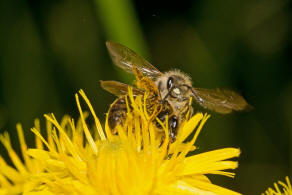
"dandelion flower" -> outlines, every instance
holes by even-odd
[[[274,183],[274,190],[273,188],[269,188],[263,193],[261,194],[264,195],[292,195],[292,189],[290,181],[288,176],[285,177],[286,183],[285,183],[281,181],[276,182],[278,183]]]
[[[226,188],[213,184],[206,175],[213,174],[234,177],[234,173],[229,171],[238,167],[238,162],[229,159],[239,156],[240,152],[238,148],[226,148],[193,155],[188,154],[197,149],[194,145],[201,130],[209,115],[198,113],[180,125],[176,141],[172,143],[167,136],[161,142],[161,137],[143,105],[143,98],[139,96],[134,99],[130,89],[129,93],[130,103],[133,109],[129,110],[124,124],[117,127],[118,135],[112,134],[106,121],[104,130],[84,92],[82,90],[75,96],[80,114],[80,119],[76,122],[66,115],[59,123],[53,114],[45,115],[47,122],[47,134],[46,138],[41,135],[39,123],[37,119],[35,127],[31,129],[36,138],[36,148],[28,148],[25,142],[21,125],[17,125],[22,154],[24,160],[23,163],[13,150],[7,133],[1,136],[0,139],[6,148],[14,166],[9,165],[0,157],[0,194],[95,194],[111,194],[118,195],[151,194],[155,195],[174,194],[240,194]],[[85,101],[94,120],[94,125],[89,125],[86,121],[89,114],[83,111],[79,98],[80,94]],[[161,124],[165,135],[168,135],[168,128],[167,123]],[[194,130],[196,132],[189,142],[185,140]]]

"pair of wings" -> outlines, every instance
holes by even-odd
[[[205,108],[224,114],[229,113],[233,111],[239,111],[244,110],[250,107],[243,97],[237,93],[233,91],[224,89],[209,89],[193,88],[193,90],[196,94],[195,101]],[[153,79],[157,78],[163,74],[146,60],[127,47],[117,43],[109,41],[107,41],[106,45],[111,57],[114,64],[128,72],[133,74],[133,69],[134,67],[141,71],[144,75]],[[100,81],[102,88],[109,92],[118,96],[120,96],[128,94],[128,89],[129,85],[115,81]],[[138,95],[139,94],[144,94],[144,90],[133,87],[133,93]]]

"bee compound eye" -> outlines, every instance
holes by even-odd
[[[171,116],[169,120],[169,132],[170,142],[174,142],[176,139],[177,132],[178,120],[176,116]]]
[[[167,89],[170,90],[172,88],[173,84],[173,79],[174,81],[173,77],[169,77],[167,81]]]
[[[170,131],[176,131],[176,129],[178,125],[178,120],[176,116],[173,116],[169,118],[169,125]]]

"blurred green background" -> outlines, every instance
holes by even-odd
[[[240,165],[234,180],[220,176],[210,177],[214,182],[246,194],[260,194],[275,181],[287,175],[292,175],[292,144],[292,74],[291,61],[292,47],[291,2],[284,0],[228,0],[224,1],[216,0],[157,1],[129,0],[59,0],[43,1],[32,0],[28,1],[0,1],[0,130],[8,130],[17,149],[17,139],[15,124],[20,121],[26,130],[28,139],[33,140],[29,128],[33,126],[33,118],[43,118],[44,113],[55,113],[58,118],[67,113],[76,118],[78,114],[74,94],[81,88],[85,90],[101,120],[104,120],[107,109],[115,97],[102,90],[97,80],[115,80],[132,83],[133,77],[114,67],[109,57],[104,44],[106,40],[112,40],[126,45],[146,58],[162,72],[176,67],[192,76],[194,86],[204,88],[226,88],[233,89],[241,93],[255,109],[250,112],[227,115],[212,114],[198,140],[199,152],[225,147],[241,147]],[[0,145],[0,153],[6,157],[3,145]]]

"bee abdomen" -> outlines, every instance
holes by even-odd
[[[127,112],[127,105],[125,99],[126,95],[115,100],[111,106],[109,110],[108,117],[108,124],[113,133],[116,133],[115,128],[118,125],[122,125],[125,121],[126,116]],[[127,96],[128,99],[127,99],[129,103],[129,99]],[[130,108],[131,110],[131,107]]]

